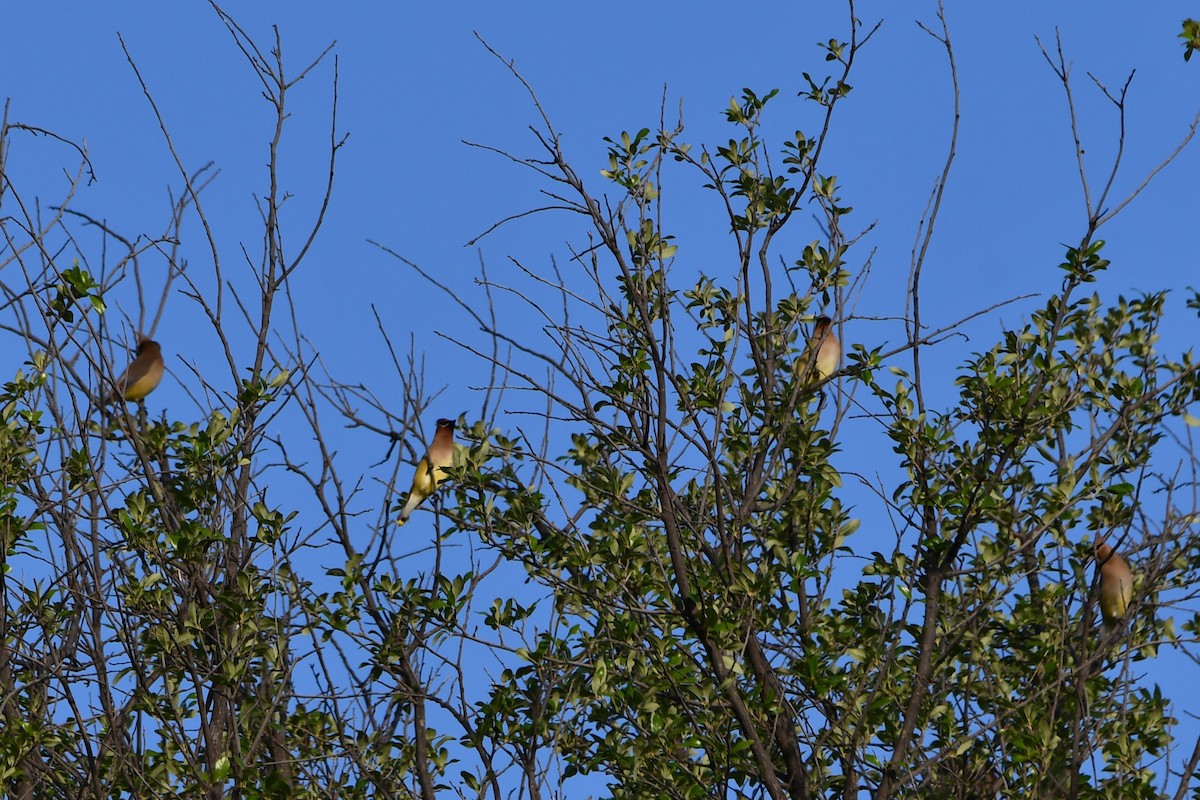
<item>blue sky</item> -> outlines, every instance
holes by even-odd
[[[781,135],[813,119],[796,95],[802,72],[823,68],[814,43],[846,30],[840,4],[783,4],[741,18],[716,5],[683,12],[650,4],[593,4],[565,11],[561,4],[422,6],[401,11],[371,4],[242,3],[227,8],[265,47],[276,23],[293,70],[336,40],[341,82],[339,128],[351,135],[341,154],[331,216],[297,293],[314,304],[311,334],[336,363],[356,337],[344,316],[322,313],[330,302],[354,306],[367,294],[386,306],[395,331],[422,331],[445,323],[443,307],[408,303],[412,275],[366,242],[378,241],[457,284],[470,285],[481,255],[498,271],[508,256],[543,260],[579,231],[581,220],[551,214],[512,224],[472,249],[463,245],[499,218],[541,204],[536,177],[498,158],[460,144],[467,139],[534,156],[533,110],[523,91],[474,37],[476,31],[520,68],[556,124],[579,171],[599,191],[604,136],[656,124],[665,90],[670,122],[681,98],[690,139],[704,142],[729,136],[719,111],[742,87],[782,89],[770,121]],[[1073,63],[1084,140],[1096,182],[1115,144],[1115,115],[1085,77],[1088,70],[1114,88],[1133,70],[1125,166],[1114,191],[1121,197],[1177,143],[1191,117],[1197,71],[1182,61],[1176,34],[1187,3],[1157,3],[1133,15],[1120,3],[1091,3],[1085,16],[1066,4],[951,4],[948,14],[959,62],[963,115],[959,152],[927,275],[930,321],[941,322],[1005,296],[1052,289],[1062,243],[1079,237],[1083,212],[1062,91],[1033,40],[1052,42],[1057,25]],[[119,230],[156,230],[174,171],[149,109],[116,39],[121,32],[162,110],[186,165],[216,161],[223,174],[207,195],[225,236],[250,235],[256,216],[250,192],[261,191],[269,110],[231,39],[206,3],[159,4],[131,2],[113,6],[16,4],[5,11],[6,45],[0,53],[11,117],[87,143],[99,181],[81,194],[76,207],[102,213]],[[860,314],[899,314],[914,230],[945,154],[950,113],[944,54],[913,20],[933,21],[932,5],[859,4],[859,18],[885,23],[861,58],[853,95],[836,120],[828,166],[838,176],[857,226],[877,225],[866,244],[879,250]],[[1193,149],[1105,231],[1115,265],[1102,288],[1125,292],[1181,284],[1198,264],[1184,235],[1200,206],[1192,190],[1198,154]],[[330,61],[293,93],[293,123],[283,141],[296,219],[310,211],[323,166],[313,155],[327,137]],[[722,237],[716,205],[685,180],[664,208],[695,253],[719,252]],[[19,142],[20,154],[62,161],[63,152]]]
[[[767,125],[777,136],[813,126],[811,110],[796,97],[804,72],[824,69],[815,42],[846,35],[846,13],[840,4],[457,3],[449,4],[242,2],[225,8],[265,49],[277,24],[293,72],[335,41],[340,81],[338,128],[350,136],[339,157],[333,204],[326,226],[293,285],[307,336],[344,381],[374,380],[382,394],[397,386],[394,376],[373,374],[372,358],[355,358],[365,340],[379,347],[370,305],[379,309],[393,337],[428,356],[430,386],[444,386],[443,405],[426,416],[476,415],[487,371],[436,332],[470,338],[473,327],[451,304],[367,240],[395,249],[471,299],[481,257],[498,282],[514,278],[509,256],[539,267],[582,239],[582,220],[559,213],[514,221],[470,248],[466,243],[503,217],[543,204],[534,174],[461,141],[476,141],[523,155],[539,154],[527,127],[539,121],[525,91],[475,37],[481,36],[522,71],[561,134],[578,173],[599,193],[607,137],[656,125],[664,96],[670,126],[682,101],[687,140],[714,143],[732,135],[720,112],[743,87],[782,90]],[[1053,46],[1056,28],[1074,68],[1074,88],[1093,189],[1103,184],[1116,142],[1116,114],[1087,77],[1088,72],[1116,91],[1136,68],[1129,96],[1125,161],[1112,195],[1121,200],[1178,144],[1197,110],[1200,63],[1184,64],[1177,33],[1191,3],[1079,3],[950,3],[947,12],[959,68],[963,117],[958,153],[925,275],[925,319],[935,328],[1011,296],[1052,292],[1059,286],[1062,246],[1082,236],[1085,218],[1063,91],[1034,40]],[[263,193],[271,113],[248,66],[208,3],[7,4],[0,58],[0,97],[11,98],[10,118],[86,143],[97,178],[73,203],[127,234],[160,232],[166,220],[166,190],[180,180],[117,36],[120,32],[158,104],[188,168],[214,160],[223,173],[204,196],[228,264],[236,261],[238,240],[257,247],[254,193]],[[857,252],[875,251],[873,273],[854,311],[865,318],[902,315],[910,252],[926,200],[945,159],[952,114],[945,53],[913,20],[935,25],[934,3],[862,2],[856,9],[866,23],[884,20],[850,80],[856,89],[837,115],[825,169],[838,175],[853,231],[876,225]],[[1200,283],[1198,149],[1193,145],[1103,232],[1113,266],[1095,287],[1106,297]],[[333,61],[327,60],[294,92],[283,151],[292,222],[312,217],[324,175]],[[720,274],[722,256],[734,259],[717,203],[700,190],[698,176],[675,173],[666,189],[665,219],[689,268]],[[19,138],[8,164],[18,185],[55,203],[71,153],[48,141]],[[950,398],[954,366],[1040,304],[1036,297],[968,324],[965,338],[948,341],[931,380]],[[177,382],[189,378],[178,357],[201,362],[194,313],[181,304],[160,331]],[[1179,294],[1172,303],[1161,347],[1178,352],[1194,345],[1198,327]],[[846,330],[870,347],[901,339],[895,323],[863,321]],[[378,443],[346,434],[345,448],[368,464],[382,456]],[[167,406],[184,396],[170,379],[152,398]],[[531,324],[513,307],[514,331]],[[818,237],[813,229],[797,233],[797,242]]]

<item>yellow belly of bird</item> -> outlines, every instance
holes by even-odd
[[[825,380],[835,372],[837,371],[838,363],[838,355],[834,353],[827,354],[819,353],[816,365],[817,372],[821,380]]]
[[[1101,593],[1100,606],[1103,617],[1106,622],[1112,622],[1124,618],[1131,595],[1131,587],[1123,586],[1115,591]]]
[[[124,388],[122,395],[126,401],[137,401],[144,398],[157,387],[163,376],[161,371],[152,371],[147,374],[140,377]]]
[[[412,489],[412,493],[423,498],[431,495],[446,475],[445,470],[440,467],[429,468],[426,462],[422,460],[415,474]]]

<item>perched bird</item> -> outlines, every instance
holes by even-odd
[[[1099,603],[1105,627],[1111,629],[1123,620],[1132,597],[1133,583],[1133,575],[1126,561],[1106,543],[1098,543],[1095,548],[1095,558],[1100,581],[1100,596]]]
[[[455,423],[452,419],[437,419],[435,436],[424,457],[418,462],[407,502],[401,513],[398,524],[405,524],[413,510],[430,495],[434,492],[446,475],[445,468],[452,465],[454,450],[453,435]]]
[[[134,359],[125,370],[114,382],[115,390],[106,393],[102,404],[107,405],[119,399],[126,401],[138,401],[143,399],[157,387],[161,381],[164,373],[164,362],[160,345],[147,337],[139,337],[139,341]]]
[[[821,316],[816,319],[812,333],[799,363],[806,383],[822,381],[837,371],[841,358],[841,346],[832,329],[832,321],[829,317]]]

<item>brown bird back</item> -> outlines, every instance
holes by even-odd
[[[136,401],[144,398],[158,386],[164,374],[164,362],[160,345],[155,341],[144,337],[139,340],[135,357],[123,373],[114,380],[115,389],[104,396],[103,404],[106,405],[119,399]]]

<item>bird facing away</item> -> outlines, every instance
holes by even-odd
[[[1132,597],[1133,585],[1133,575],[1126,561],[1106,543],[1098,543],[1095,548],[1095,558],[1100,578],[1100,597],[1099,602],[1102,615],[1106,628],[1112,628],[1123,620]]]
[[[826,316],[816,318],[812,334],[802,355],[800,363],[805,382],[812,383],[824,380],[837,371],[841,357],[841,346],[832,329],[832,320]]]
[[[103,404],[106,405],[118,399],[126,401],[140,401],[155,389],[161,381],[164,373],[164,362],[160,345],[147,337],[139,337],[139,341],[134,359],[120,376],[114,380],[115,389],[105,396]]]
[[[453,464],[454,447],[453,436],[455,423],[452,419],[437,419],[435,436],[424,457],[418,462],[407,502],[401,513],[398,524],[404,525],[414,509],[435,491],[437,487],[446,476],[445,468]]]

